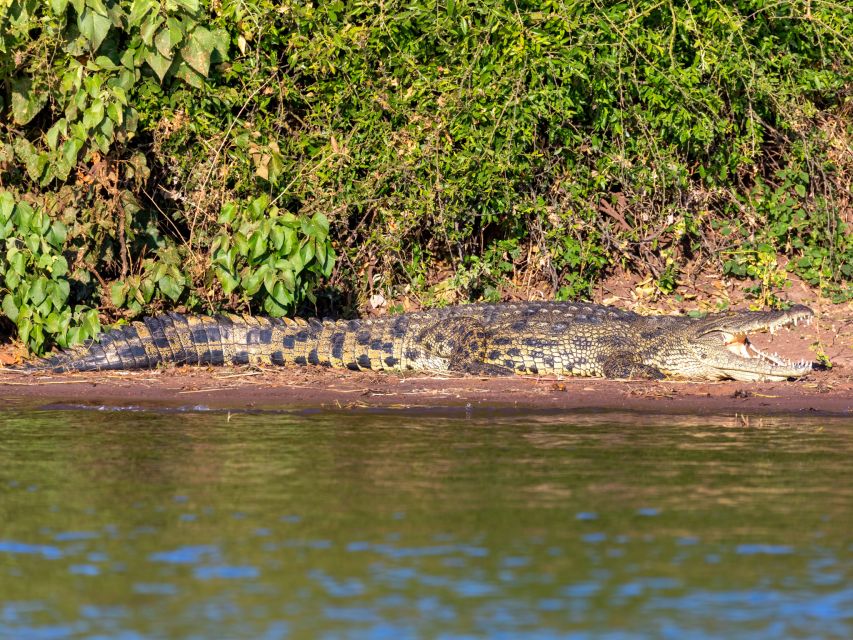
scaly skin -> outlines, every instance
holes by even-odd
[[[485,375],[538,374],[591,376],[614,378],[662,378],[666,376],[697,379],[782,380],[803,376],[811,370],[810,362],[792,363],[753,348],[746,337],[748,331],[774,330],[780,326],[810,321],[814,313],[800,304],[786,311],[717,313],[701,318],[666,316],[644,316],[610,307],[583,303],[523,303],[466,305],[380,318],[347,321],[168,315],[151,318],[108,332],[96,341],[21,367],[28,371],[80,371],[151,368],[163,364],[300,365],[311,364],[359,370],[407,370],[456,371]]]

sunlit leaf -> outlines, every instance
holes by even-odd
[[[54,15],[60,16],[65,14],[66,9],[68,4],[68,0],[50,0],[50,5]]]
[[[216,40],[211,32],[199,24],[188,36],[186,44],[182,47],[181,52],[182,57],[192,68],[205,77],[208,75],[210,65],[211,55],[216,46]]]
[[[172,60],[163,56],[157,50],[151,50],[145,58],[145,61],[154,71],[162,83],[172,64]]]
[[[97,51],[103,41],[106,37],[111,27],[111,20],[105,15],[91,8],[87,8],[78,17],[77,23],[81,34],[87,39],[90,44],[90,50],[93,52]]]
[[[27,77],[10,80],[11,96],[11,105],[12,115],[15,122],[20,125],[24,125],[28,123],[39,113],[46,103],[48,95],[46,91],[37,89],[29,77]]]
[[[176,302],[179,299],[184,287],[172,277],[168,275],[164,275],[158,282],[158,285],[161,291],[171,299]]]

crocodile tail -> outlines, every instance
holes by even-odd
[[[233,316],[187,316],[175,313],[145,318],[105,333],[98,339],[92,340],[47,358],[23,365],[17,370],[30,372],[49,371],[54,372],[150,369],[162,364],[216,365],[269,363],[269,354],[277,340],[280,345],[282,334],[297,326],[295,322],[276,319]]]

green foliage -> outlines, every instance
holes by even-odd
[[[69,265],[62,253],[67,231],[62,222],[52,221],[43,211],[33,208],[25,202],[16,203],[10,193],[4,191],[0,196],[0,238],[3,254],[0,260],[0,292],[3,312],[17,327],[20,337],[35,353],[42,353],[46,345],[52,342],[64,347],[98,335],[100,328],[97,311],[81,306],[69,306],[70,283],[68,277]]]
[[[746,276],[755,280],[754,293],[761,301],[774,301],[773,291],[784,287],[787,272],[794,273],[810,284],[818,288],[839,302],[853,297],[850,284],[853,279],[853,243],[850,239],[850,230],[843,224],[833,202],[824,196],[813,198],[809,195],[810,175],[804,170],[794,165],[776,171],[774,185],[758,178],[754,187],[745,194],[745,202],[761,225],[750,233],[738,248],[727,251],[723,265],[724,273],[740,277]],[[790,261],[784,266],[779,264],[778,255],[790,256]]]
[[[318,213],[310,218],[300,218],[269,205],[266,196],[260,196],[243,209],[231,203],[222,206],[218,221],[225,229],[213,239],[210,247],[214,272],[226,296],[236,292],[248,300],[256,300],[266,313],[278,318],[294,310],[295,306],[305,298],[315,301],[313,289],[322,277],[330,275],[335,262],[334,252],[328,240],[329,224],[325,216]]]
[[[160,83],[175,77],[197,87],[208,74],[212,56],[223,57],[228,45],[228,34],[221,30],[211,31],[200,21],[198,0],[134,0],[130,2],[112,2],[108,0],[4,0],[8,7],[7,19],[0,21],[0,70],[0,76],[11,78],[11,116],[16,126],[28,125],[49,105],[51,116],[37,129],[41,136],[15,136],[11,142],[16,156],[26,168],[28,179],[42,187],[66,181],[78,162],[87,163],[127,143],[137,133],[138,109],[130,102],[139,86],[151,80],[144,75],[153,71]],[[41,34],[36,40],[30,34],[37,24]]]
[[[123,280],[116,280],[109,286],[109,299],[114,307],[127,309],[134,315],[141,315],[145,309],[157,308],[158,301],[170,304],[179,302],[187,291],[188,278],[184,273],[183,252],[171,247],[157,252],[157,258],[144,260],[139,273],[131,275]]]
[[[601,277],[619,265],[649,275],[662,293],[676,292],[687,261],[710,261],[727,274],[750,279],[757,296],[769,301],[792,272],[839,300],[852,296],[853,234],[844,219],[853,171],[850,97],[853,86],[853,24],[843,3],[696,0],[688,3],[630,0],[618,3],[407,0],[300,3],[271,0],[0,0],[0,183],[14,198],[67,228],[62,246],[46,245],[69,264],[68,327],[82,326],[70,308],[98,308],[103,323],[167,308],[291,313],[325,284],[357,301],[376,289],[430,299],[438,285],[454,288],[444,299],[498,299],[508,287],[540,286],[563,298],[588,297]],[[27,258],[25,278],[39,277],[38,257]],[[43,331],[48,343],[83,336]],[[27,230],[14,225],[15,246],[26,246]],[[5,284],[16,300],[25,294]]]

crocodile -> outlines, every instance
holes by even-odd
[[[810,361],[793,362],[755,348],[747,334],[811,321],[814,315],[810,308],[797,304],[786,310],[720,312],[701,317],[673,316],[647,316],[609,306],[572,302],[525,302],[517,303],[463,305],[375,318],[346,320],[293,319],[244,316],[198,316],[173,313],[145,318],[102,334],[100,338],[43,359],[21,365],[17,370],[35,372],[99,371],[150,368],[165,364],[208,365],[319,365],[357,370],[413,370],[458,372],[490,376],[520,374],[566,375],[615,378],[643,378],[732,379],[746,381],[778,381],[805,376],[811,369]]]

